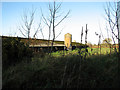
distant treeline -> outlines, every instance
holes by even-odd
[[[119,48],[119,45],[117,44],[101,44],[101,46],[99,45],[93,45],[89,47],[94,48],[101,48],[99,47],[104,48],[116,48],[114,47]]]

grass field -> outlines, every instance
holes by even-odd
[[[40,54],[38,54],[31,58],[30,62],[26,62],[26,60],[16,64],[17,65],[11,66],[6,70],[3,70],[3,89],[6,88],[36,88],[34,89],[43,88],[115,88],[119,87],[118,82],[118,61],[117,54],[114,53],[114,49],[111,50],[112,53],[110,55],[110,49],[108,48],[102,48],[101,50],[101,54],[100,56],[100,51],[98,48],[94,48],[92,51],[91,48],[87,48],[88,52],[87,53],[86,59],[83,58],[86,52],[85,53],[85,49],[81,49],[79,53],[79,49],[76,49],[72,51],[61,51],[53,52],[50,57],[48,54],[43,55],[45,56],[43,57],[42,58]]]
[[[101,50],[100,50],[100,48],[89,48],[89,47],[87,48],[88,52],[87,52],[87,56],[91,56],[91,55],[100,55],[101,54],[101,55],[107,55],[107,54],[110,54],[111,51],[111,54],[115,52],[115,49],[113,48],[110,49],[110,48],[101,48]],[[57,52],[54,52],[52,53],[52,56],[59,57],[63,56],[63,55],[65,56],[70,54],[70,55],[79,55],[80,53],[79,53],[79,49],[76,49],[72,51],[57,51]],[[85,53],[85,49],[83,48],[83,49],[81,49],[81,51],[80,51],[83,54]],[[118,51],[118,49],[117,50]],[[100,52],[101,51],[101,52]]]

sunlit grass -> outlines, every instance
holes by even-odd
[[[111,55],[112,53],[115,53],[115,48],[112,48],[110,49],[110,48],[101,48],[101,50],[100,50],[100,48],[89,48],[89,47],[87,48],[88,52],[86,52],[87,53],[87,56],[92,56],[92,55],[100,55],[101,54],[101,55],[107,55],[107,54],[110,54],[111,51]],[[57,51],[57,52],[53,52],[51,55],[54,57],[61,57],[61,56],[74,55],[75,56],[75,55],[80,55],[81,54],[82,55],[82,54],[85,54],[85,48],[83,48],[80,50],[78,48],[74,50],[66,51],[64,50],[64,51]],[[117,49],[118,52],[118,49]],[[100,52],[101,51],[101,52]]]

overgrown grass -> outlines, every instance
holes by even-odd
[[[32,57],[32,60],[29,62],[22,60],[22,62],[18,63],[14,66],[9,67],[6,71],[3,72],[3,89],[6,88],[36,88],[34,89],[41,88],[107,88],[115,88],[119,87],[118,84],[118,60],[116,54],[112,53],[111,55],[107,54],[104,54],[104,48],[102,51],[103,54],[100,56],[99,57],[99,53],[95,55],[96,51],[99,51],[95,49],[91,50],[89,47],[86,60],[85,61],[83,57],[84,55],[84,49],[79,52],[79,49],[78,49],[71,51],[61,51],[56,52],[52,53],[52,56],[47,55],[47,53],[42,59],[40,55]],[[90,56],[89,54],[90,52]]]

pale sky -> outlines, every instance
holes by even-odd
[[[65,19],[56,29],[56,35],[58,35],[62,28],[63,30],[59,37],[55,39],[58,40],[62,41],[64,40],[64,36],[67,32],[68,33],[72,34],[72,41],[75,40],[77,41],[75,42],[80,42],[81,40],[81,33],[82,27],[83,25],[84,34],[85,35],[86,23],[88,26],[88,42],[90,42],[93,44],[97,44],[98,42],[98,36],[94,35],[96,31],[99,35],[101,32],[100,33],[100,28],[101,26],[101,30],[104,36],[105,37],[107,38],[106,24],[107,21],[104,19],[105,15],[104,7],[106,4],[106,2],[102,0],[102,2],[92,2],[95,0],[88,2],[88,0],[85,1],[87,2],[75,2],[68,0],[70,1],[65,0],[68,2],[62,2],[62,4],[60,12],[60,14],[61,12],[63,17],[69,10],[71,11],[68,18]],[[31,33],[31,38],[33,35],[33,34],[35,31],[40,20],[41,15],[40,8],[42,8],[43,13],[46,17],[49,14],[47,6],[48,6],[48,2],[45,0],[47,2],[30,2],[30,0],[26,2],[4,2],[0,3],[1,5],[0,5],[2,9],[2,35],[5,36],[16,36],[23,37],[18,28],[19,25],[22,24],[21,18],[23,14],[23,11],[28,10],[26,11],[31,10],[32,7],[36,8],[34,23]],[[48,39],[48,29],[43,22],[42,23],[44,38],[45,39]],[[37,34],[37,38],[42,39],[43,39],[43,38],[40,32]],[[84,44],[84,40],[85,36],[84,36],[83,37],[83,42]]]

